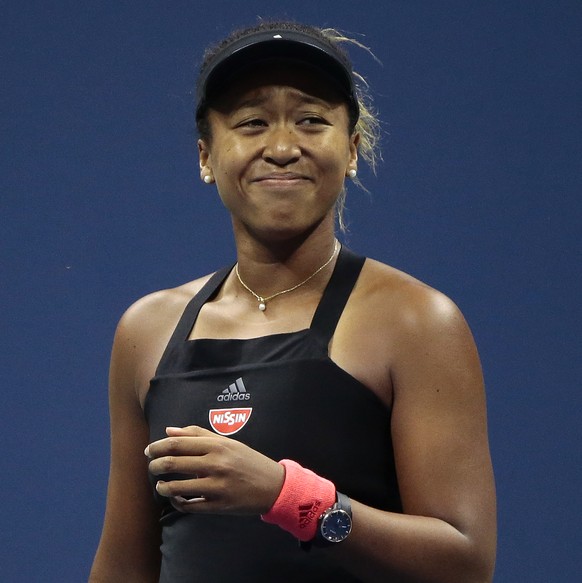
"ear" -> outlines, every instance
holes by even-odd
[[[358,149],[360,142],[360,132],[355,132],[350,136],[348,165],[347,167],[346,174],[349,170],[353,169],[353,170],[357,169],[358,153]]]
[[[207,143],[203,140],[199,139],[197,143],[198,147],[199,159],[199,164],[201,173],[205,172],[211,174],[212,172],[211,157],[209,148]]]
[[[349,167],[356,167],[358,159],[358,150],[361,138],[360,133],[355,131],[350,138],[350,143],[349,150],[350,148]]]

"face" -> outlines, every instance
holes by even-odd
[[[350,135],[348,129],[348,109],[341,97],[314,72],[306,68],[280,66],[258,73],[245,74],[241,79],[230,84],[229,90],[208,111],[211,140],[199,141],[201,174],[213,176],[222,201],[231,213],[236,234],[245,233],[269,239],[293,237],[317,228],[333,228],[335,203],[341,191],[348,170],[356,167],[358,134]]]

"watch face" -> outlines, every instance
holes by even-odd
[[[334,542],[341,542],[348,536],[351,531],[352,525],[352,520],[349,514],[345,510],[337,509],[329,512],[322,520],[320,529],[322,535],[327,541]]]

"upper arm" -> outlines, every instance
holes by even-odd
[[[176,288],[156,292],[141,299],[128,309],[118,325],[112,351],[109,384],[109,399],[111,426],[111,463],[104,525],[90,580],[96,583],[117,581],[142,583],[159,580],[161,530],[159,522],[160,508],[156,503],[148,478],[148,461],[143,451],[149,443],[149,428],[144,415],[143,407],[149,384],[174,329],[187,303],[199,290],[207,280],[208,276]]]
[[[107,581],[142,582],[159,580],[160,546],[159,511],[148,482],[147,459],[143,452],[149,441],[149,431],[139,402],[136,371],[141,357],[135,315],[130,311],[122,319],[117,329],[111,358],[109,395],[111,427],[111,463],[104,526],[90,580],[96,582]]]
[[[446,521],[464,534],[484,560],[491,560],[495,546],[495,499],[493,477],[487,438],[485,397],[480,363],[471,333],[460,311],[449,299],[431,289],[418,286],[413,292],[403,311],[397,351],[391,369],[393,388],[392,431],[398,478],[404,511],[409,514],[435,517]]]

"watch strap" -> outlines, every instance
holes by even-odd
[[[337,501],[335,506],[339,509],[343,510],[349,514],[350,518],[352,518],[352,514],[350,498],[346,495],[336,491]]]

